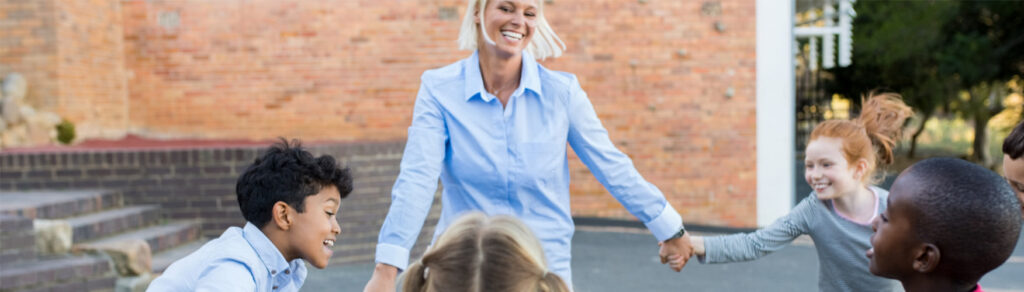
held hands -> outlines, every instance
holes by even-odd
[[[378,262],[375,267],[374,272],[369,281],[364,288],[363,292],[395,292],[395,281],[398,272],[396,267]]]
[[[662,264],[668,263],[671,269],[679,273],[694,253],[694,251],[689,234],[685,234],[681,237],[672,239],[659,243],[659,254]]]

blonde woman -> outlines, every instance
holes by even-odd
[[[392,191],[393,200],[379,236],[374,272],[365,291],[392,291],[396,274],[408,266],[410,248],[415,242],[430,208],[439,177],[443,184],[442,213],[436,229],[440,233],[461,213],[478,210],[490,215],[505,214],[521,219],[539,238],[551,270],[571,285],[571,240],[574,230],[570,207],[567,143],[611,194],[652,231],[662,246],[659,253],[665,263],[668,255],[680,255],[687,260],[692,251],[679,214],[672,208],[658,188],[644,180],[628,157],[615,147],[574,75],[547,69],[534,60],[561,56],[565,46],[544,19],[544,0],[469,0],[458,40],[460,49],[475,51],[469,57],[442,68],[426,71],[422,76],[400,172]]]
[[[525,292],[530,291],[547,292],[570,291],[560,277],[548,271],[543,251],[539,242],[530,230],[518,219],[508,216],[497,216],[489,218],[481,212],[473,212],[459,218],[443,233],[421,259],[410,265],[408,270],[403,276],[402,291],[407,292],[463,291]]]

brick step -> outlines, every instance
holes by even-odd
[[[165,224],[147,227],[140,229],[127,232],[85,243],[83,244],[104,244],[112,242],[140,239],[148,243],[152,253],[157,253],[197,239],[200,225],[196,222],[190,221],[172,221]]]
[[[105,258],[97,256],[70,256],[65,255],[56,257],[42,258],[26,262],[6,263],[0,264],[0,291],[18,291],[22,290],[41,291],[82,291],[111,290],[115,287],[116,275],[112,271],[109,263]]]
[[[122,196],[120,192],[100,190],[83,190],[77,191],[0,191],[0,205],[0,214],[10,214],[32,219],[55,219],[96,212],[106,209],[122,206]]]
[[[35,246],[35,236],[33,226],[33,220],[19,216],[4,214],[0,214],[0,263],[9,263],[29,260],[35,258],[36,251]]]
[[[72,242],[83,242],[119,233],[153,224],[160,219],[160,206],[156,205],[140,205],[108,210],[65,219],[72,228]]]
[[[152,271],[155,273],[161,273],[166,270],[166,268],[174,262],[188,255],[202,247],[209,240],[200,239],[157,253],[153,255],[152,262]]]

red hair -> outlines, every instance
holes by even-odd
[[[842,151],[849,164],[854,164],[861,159],[866,159],[868,167],[861,181],[875,183],[879,178],[873,177],[879,163],[886,165],[893,163],[895,142],[899,139],[904,121],[913,114],[912,109],[903,102],[900,95],[895,93],[886,93],[876,94],[872,93],[866,100],[862,99],[862,111],[858,119],[848,120],[829,120],[817,125],[812,132],[808,142],[813,141],[820,137],[832,137],[842,140]]]

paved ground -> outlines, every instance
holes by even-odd
[[[692,262],[680,273],[675,273],[659,263],[653,237],[645,231],[633,228],[611,227],[580,227],[574,237],[573,262],[575,287],[577,291],[778,291],[816,291],[818,260],[813,246],[807,240],[799,240],[790,246],[756,261],[742,263],[707,265]],[[332,266],[324,270],[311,269],[303,291],[360,291],[372,272],[372,264]],[[1024,291],[1024,241],[1020,241],[1011,259],[1004,265],[987,275],[981,282],[986,291],[995,292]]]

